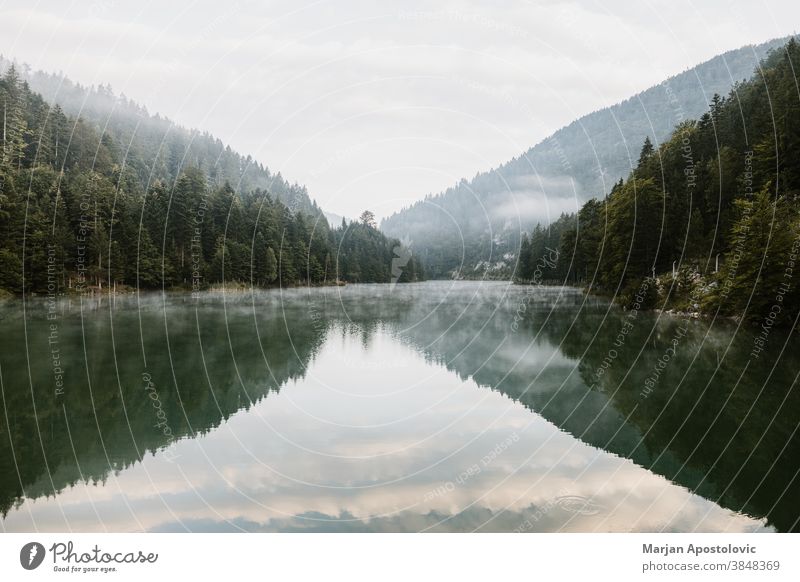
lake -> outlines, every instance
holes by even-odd
[[[228,293],[178,294],[59,299],[33,298],[0,302],[0,372],[3,412],[0,418],[0,503],[2,531],[489,531],[518,532],[693,531],[797,531],[800,458],[798,375],[800,364],[798,343],[779,330],[771,331],[766,349],[752,356],[758,330],[726,321],[697,321],[666,314],[626,311],[576,289],[520,286],[499,282],[433,282],[415,284],[373,285]]]

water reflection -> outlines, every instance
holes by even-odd
[[[642,398],[642,387],[683,321],[641,314],[610,364],[598,375],[627,314],[572,290],[527,289],[495,283],[430,283],[205,296],[198,302],[182,296],[60,304],[56,319],[47,320],[47,305],[29,301],[25,318],[15,304],[4,306],[0,361],[5,415],[0,422],[0,505],[4,530],[213,531],[587,531],[656,530],[743,531],[796,529],[798,510],[792,507],[798,466],[795,375],[800,366],[790,348],[742,369],[748,338],[729,326],[692,323],[652,391]],[[51,322],[55,320],[64,392],[57,395],[51,356]]]

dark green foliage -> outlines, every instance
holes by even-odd
[[[84,87],[58,75],[26,70],[17,74],[36,94],[36,104],[28,112],[29,117],[43,119],[53,104],[45,134],[60,135],[60,140],[46,139],[41,146],[29,141],[28,154],[37,153],[44,163],[55,161],[69,165],[77,161],[90,165],[102,173],[113,163],[121,164],[123,158],[126,169],[143,185],[159,182],[172,186],[187,167],[198,167],[212,187],[221,187],[227,182],[238,192],[249,192],[258,189],[266,191],[293,210],[315,215],[321,212],[302,185],[288,183],[279,173],[274,173],[248,156],[241,155],[210,134],[186,129],[159,115],[150,115],[146,109],[122,95],[116,95],[109,86]],[[71,126],[65,122],[64,113],[80,120],[76,128],[77,140],[70,141]],[[0,56],[0,72],[12,69],[11,63]],[[106,147],[98,151],[92,139],[103,142]],[[82,135],[86,130],[93,130],[91,134]]]
[[[370,220],[371,212],[365,211],[359,222],[343,223],[341,227],[332,232],[337,243],[334,256],[335,267],[341,279],[356,282],[408,282],[420,280],[424,278],[419,262],[411,254],[411,248],[397,240],[387,238],[374,227],[374,220]]]
[[[575,215],[565,214],[545,228],[538,224],[532,232],[530,238],[524,235],[520,244],[520,251],[518,264],[514,275],[517,281],[539,284],[557,282],[564,279],[571,257],[561,257],[563,239],[574,240],[574,229]]]
[[[401,245],[374,229],[374,219],[333,231],[304,189],[282,180],[211,139],[183,140],[180,129],[174,139],[161,143],[155,138],[162,120],[145,115],[132,143],[128,115],[111,114],[106,133],[49,105],[10,67],[0,81],[0,105],[6,109],[0,161],[0,288],[14,292],[56,293],[121,286],[148,288],[190,288],[196,290],[221,282],[259,286],[333,283],[338,280],[357,282],[391,282],[394,250]],[[423,277],[420,267],[408,254],[399,281],[415,281]],[[91,93],[91,102],[99,107],[114,95],[102,88]],[[215,145],[201,155],[196,149]],[[253,167],[256,175],[246,178],[248,170]],[[211,166],[208,161],[219,152],[218,158]],[[123,109],[136,107],[125,100]],[[339,260],[347,267],[337,271]],[[229,183],[236,179],[237,191]],[[158,153],[166,146],[167,154]]]
[[[800,98],[797,75],[800,70],[800,45],[793,40],[769,56],[753,79],[737,85],[727,98],[714,96],[709,111],[696,122],[685,121],[678,125],[670,139],[655,149],[646,140],[637,166],[626,180],[615,185],[606,199],[588,201],[575,217],[564,217],[554,224],[562,228],[559,263],[552,271],[562,282],[583,284],[614,296],[627,305],[643,284],[650,282],[642,307],[664,306],[695,311],[701,307],[712,313],[739,315],[758,322],[770,315],[770,323],[793,323],[800,312],[797,262],[800,249],[800,164],[797,153],[800,142]],[[528,281],[533,263],[541,256],[533,241],[542,238],[543,228],[535,227],[530,240],[524,237],[517,280]]]
[[[738,215],[731,232],[732,238],[742,240],[743,244],[734,249],[716,279],[718,284],[705,300],[707,309],[726,314],[744,314],[750,319],[758,321],[774,310],[776,321],[792,321],[798,312],[798,302],[800,295],[795,277],[795,264],[800,257],[800,218],[797,207],[792,208],[784,196],[774,199],[771,193],[774,189],[768,184],[751,199],[740,199],[735,202]]]

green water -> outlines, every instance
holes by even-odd
[[[0,304],[0,372],[3,414],[0,418],[0,526],[7,531],[797,531],[800,399],[795,381],[800,365],[798,343],[776,330],[758,357],[751,356],[756,330],[721,321],[712,323],[621,310],[573,289],[529,288],[494,282],[424,283],[187,296],[154,294],[111,299],[17,300]]]

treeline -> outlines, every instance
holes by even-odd
[[[289,183],[279,172],[275,173],[249,156],[241,155],[209,133],[186,129],[158,114],[150,114],[146,108],[122,95],[116,95],[109,85],[87,87],[73,82],[62,75],[30,70],[25,65],[15,68],[15,73],[48,103],[56,106],[67,115],[77,119],[117,145],[116,150],[111,152],[118,164],[124,159],[126,168],[130,169],[142,183],[163,182],[173,184],[185,167],[196,167],[203,171],[210,185],[221,188],[227,181],[237,192],[249,192],[259,189],[269,191],[272,197],[297,210],[316,216],[320,210],[302,185]],[[0,56],[0,71],[4,74],[13,66],[12,62]]]
[[[617,295],[623,303],[631,304],[636,296],[645,307],[663,306],[726,315],[739,315],[759,321],[775,313],[773,320],[794,321],[800,309],[800,275],[796,266],[800,232],[800,157],[800,95],[796,70],[800,71],[800,46],[793,40],[769,55],[753,79],[736,85],[726,98],[715,95],[709,109],[699,120],[679,123],[670,139],[656,148],[646,139],[634,171],[615,185],[605,199],[588,201],[575,216],[567,216],[545,228],[540,227],[522,241],[517,280],[530,281],[546,247],[557,250],[558,260],[536,273],[543,278],[587,286],[593,291]]]
[[[136,163],[131,163],[126,146],[83,120],[66,115],[58,106],[52,107],[23,81],[12,66],[0,80],[0,105],[3,119],[0,164],[0,289],[12,292],[60,293],[65,291],[123,285],[148,289],[177,287],[199,289],[224,281],[263,286],[331,283],[336,281],[379,282],[418,280],[423,270],[398,241],[385,238],[370,221],[331,229],[320,211],[308,215],[303,209],[287,206],[269,191],[259,188],[239,193],[226,181],[218,185],[205,168],[183,167],[173,181],[154,179]],[[398,276],[392,275],[392,256],[407,252]]]
[[[340,227],[333,231],[333,240],[336,247],[336,269],[342,279],[351,282],[411,282],[423,280],[425,276],[422,264],[413,256],[410,245],[397,240],[388,238],[377,229],[375,218],[372,212],[364,211],[357,222],[347,222],[343,219]]]

